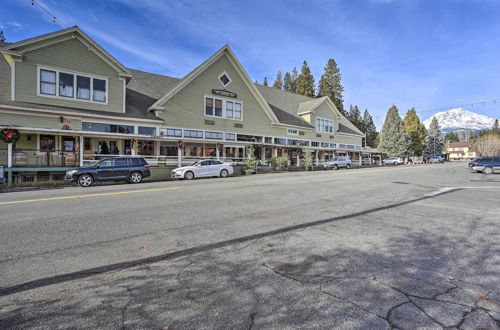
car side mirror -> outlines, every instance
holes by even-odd
[[[100,164],[96,164],[95,166],[96,168],[100,168]]]

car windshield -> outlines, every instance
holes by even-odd
[[[197,161],[193,163],[189,166],[195,166],[199,163],[201,162],[199,161]]]

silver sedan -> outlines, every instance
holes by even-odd
[[[224,178],[228,176],[233,174],[234,170],[232,164],[216,160],[204,160],[195,163],[189,166],[181,167],[172,170],[171,175],[172,178],[192,180],[192,179],[200,177],[220,177]]]

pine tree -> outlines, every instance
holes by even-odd
[[[362,132],[364,132],[366,137],[365,140],[365,144],[366,146],[375,147],[377,144],[377,138],[379,134],[378,133],[372,117],[369,113],[367,109],[365,109],[363,116],[363,125],[365,130]]]
[[[433,156],[438,156],[442,155],[443,147],[443,143],[441,137],[441,129],[438,122],[436,118],[434,117],[429,127],[428,133],[426,139],[426,146],[425,150],[424,155],[427,159]]]
[[[283,82],[282,75],[281,71],[278,71],[277,74],[276,78],[273,84],[273,87],[280,89],[284,88],[283,87]]]
[[[494,124],[492,128],[494,130],[498,130],[499,128],[499,120],[497,119],[496,118]]]
[[[268,82],[267,77],[264,77],[263,84],[264,86],[268,86]]]
[[[459,136],[454,132],[448,132],[445,136],[444,141],[445,139],[445,142],[451,143],[455,142],[459,142]]]
[[[318,96],[328,96],[332,101],[340,112],[344,115],[346,114],[343,104],[343,95],[344,89],[341,83],[341,79],[342,77],[339,69],[334,59],[329,59],[327,63],[324,68],[324,72],[320,79],[318,86]]]
[[[347,119],[353,124],[360,130],[363,132],[365,131],[364,123],[360,110],[358,106],[354,106],[350,105],[349,111],[346,115]]]
[[[408,143],[407,138],[404,131],[404,125],[402,120],[399,115],[397,107],[393,105],[388,111],[384,123],[383,127],[380,133],[380,137],[379,148],[383,149],[389,157],[402,157],[408,154]]]
[[[304,61],[303,64],[301,71],[301,74],[297,77],[296,82],[296,93],[311,97],[315,96],[314,95],[314,78],[308,65],[306,61]]]
[[[291,88],[293,92],[293,93],[297,93],[297,80],[299,75],[296,67],[295,66],[292,70],[291,77]]]
[[[5,42],[6,40],[4,33],[1,29],[0,31],[0,42]]]
[[[295,91],[293,88],[293,83],[291,74],[288,72],[286,72],[284,78],[284,80],[283,89],[288,92],[295,93]]]
[[[425,148],[426,144],[425,139],[426,131],[424,125],[421,123],[416,111],[413,107],[412,109],[408,110],[403,121],[404,125],[405,133],[408,137],[409,149],[409,154],[415,156],[421,156]]]

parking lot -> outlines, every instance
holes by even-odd
[[[456,327],[467,329],[500,328],[500,174],[486,175],[469,172],[463,163],[440,164],[309,172],[284,173],[202,180],[65,188],[0,194],[0,238],[3,248],[0,252],[0,328],[47,329],[58,328],[279,329],[288,328],[399,329]]]

